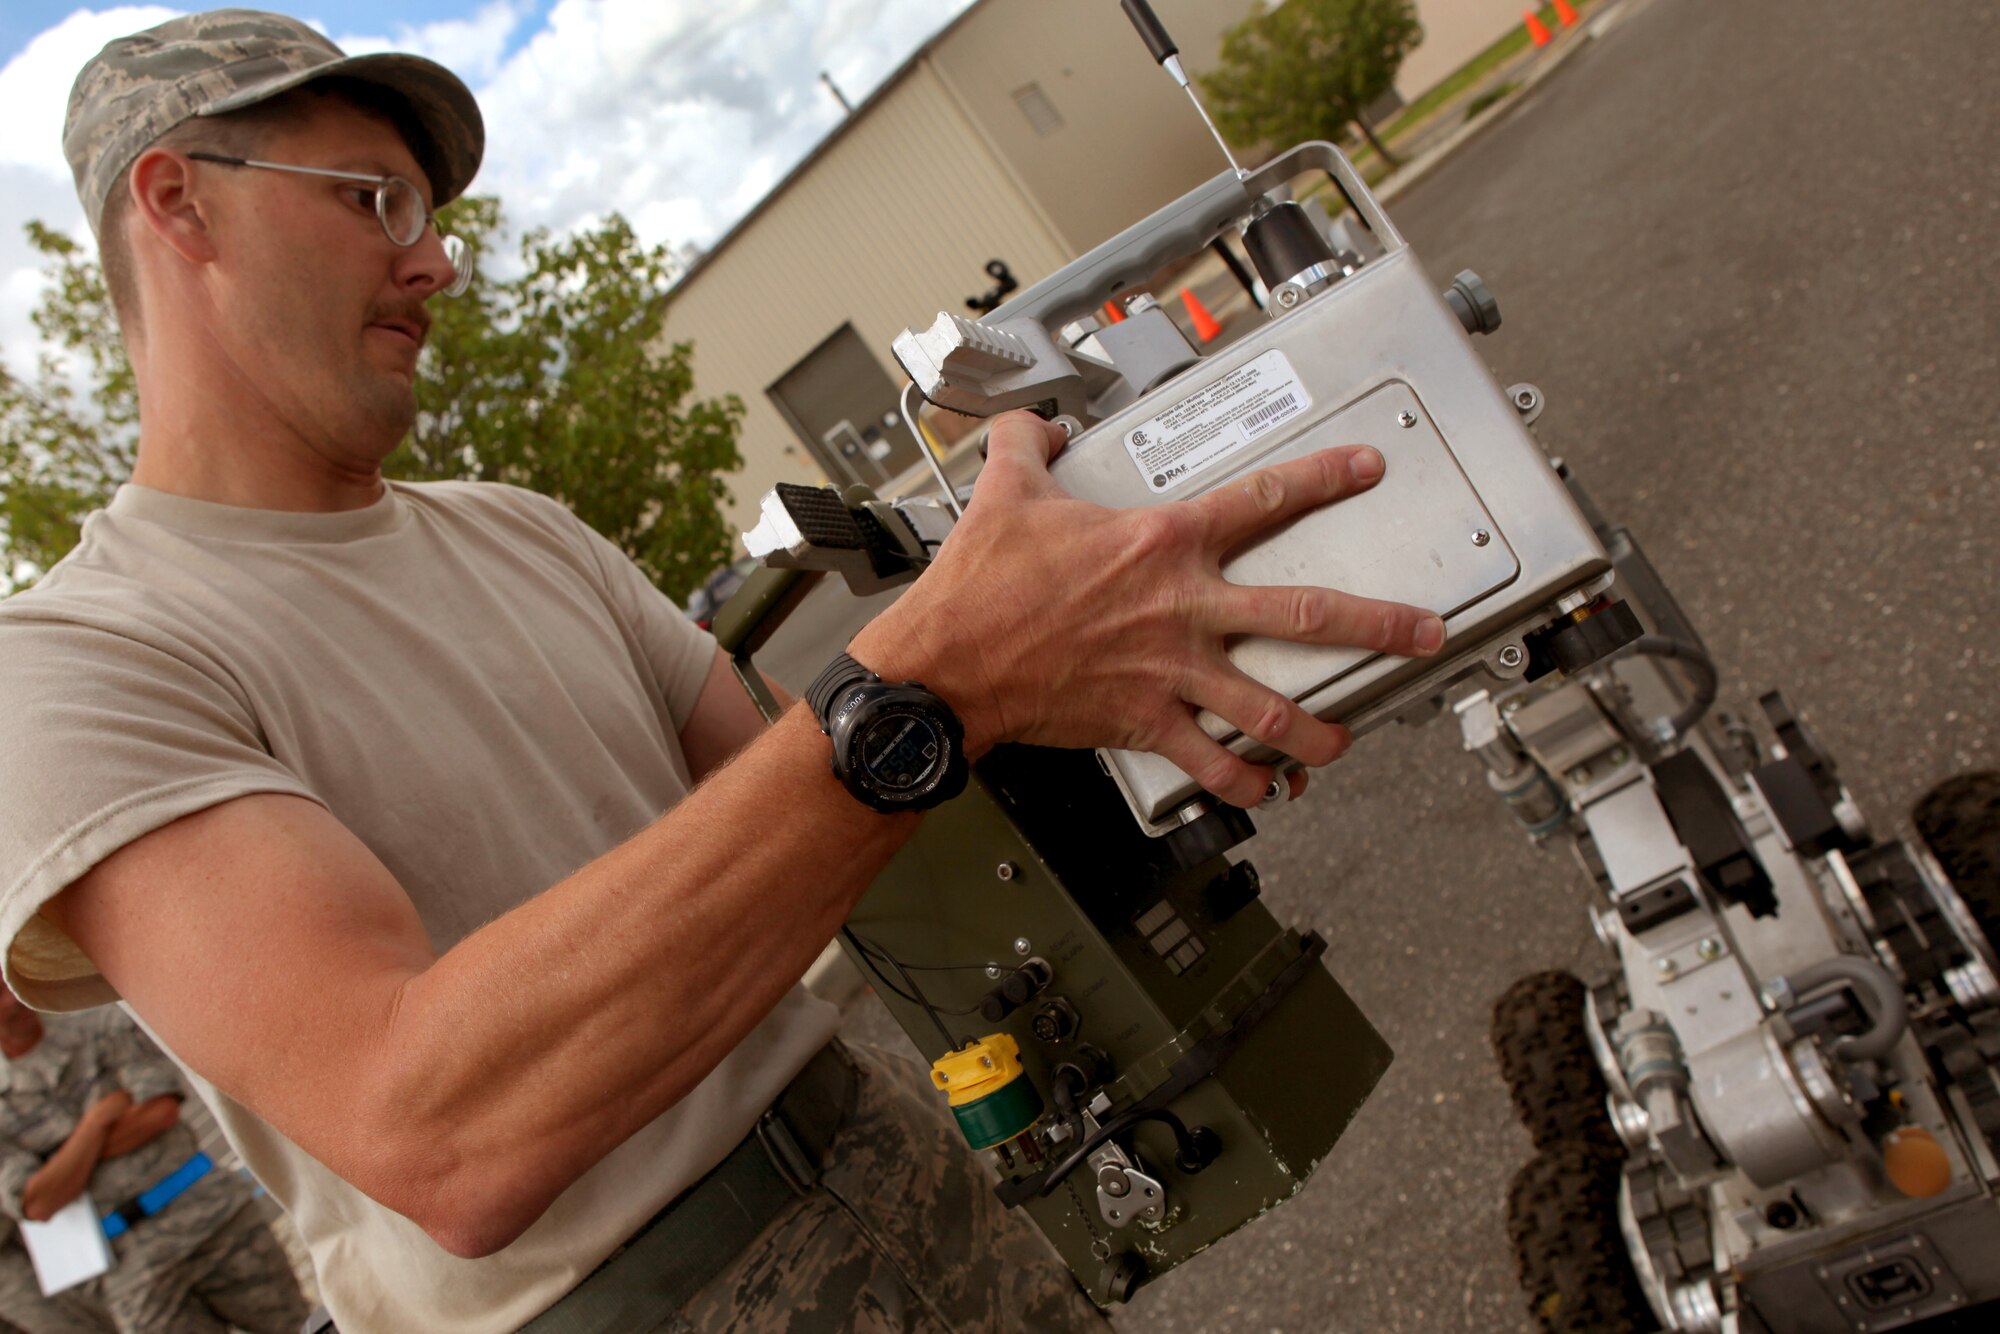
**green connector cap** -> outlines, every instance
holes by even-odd
[[[1044,1104],[1033,1082],[1022,1074],[989,1095],[950,1108],[972,1148],[982,1150],[1010,1141],[1032,1126],[1042,1112]]]

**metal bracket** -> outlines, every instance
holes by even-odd
[[[1108,1140],[1091,1154],[1086,1161],[1096,1181],[1096,1197],[1100,1213],[1108,1227],[1121,1228],[1135,1221],[1157,1223],[1165,1215],[1165,1190],[1160,1180],[1142,1170],[1136,1160],[1113,1140]],[[1086,1137],[1100,1128],[1099,1118],[1089,1110],[1083,1113]]]

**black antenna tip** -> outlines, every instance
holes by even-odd
[[[1121,0],[1123,9],[1157,63],[1162,63],[1178,54],[1178,47],[1165,29],[1147,0]]]

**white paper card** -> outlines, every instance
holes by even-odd
[[[45,1222],[22,1221],[19,1228],[44,1296],[51,1296],[108,1271],[114,1262],[110,1243],[91,1197],[85,1192]]]

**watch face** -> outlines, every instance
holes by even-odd
[[[923,787],[947,760],[949,744],[932,721],[913,710],[892,709],[868,721],[865,732],[856,739],[860,767],[870,781],[885,793],[901,793]]]

